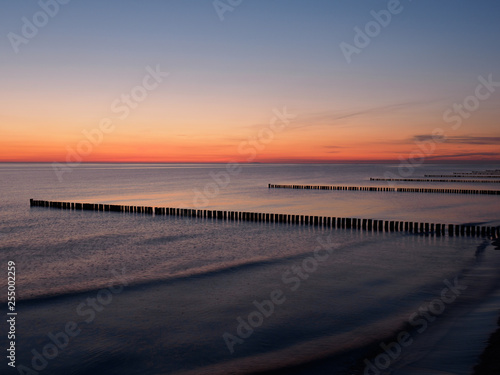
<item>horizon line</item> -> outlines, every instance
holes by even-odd
[[[81,164],[232,164],[293,164],[399,164],[403,162],[409,163],[407,160],[394,160],[390,159],[376,160],[313,160],[308,159],[304,160],[265,161],[222,161],[84,161],[75,163],[63,161],[42,161],[0,160],[0,164],[48,164],[57,163],[65,165],[77,166]],[[500,159],[459,159],[433,159],[420,163],[415,163],[416,166],[427,164],[476,164],[489,163],[493,164],[500,163]]]

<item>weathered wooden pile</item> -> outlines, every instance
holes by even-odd
[[[268,213],[191,209],[167,207],[133,206],[90,203],[60,202],[30,199],[30,207],[43,207],[59,209],[129,213],[137,213],[160,216],[165,215],[183,217],[190,217],[222,220],[229,221],[241,221],[288,224],[307,226],[316,226],[326,228],[354,229],[378,232],[403,232],[432,235],[467,236],[479,236],[493,238],[499,238],[500,227],[450,224],[382,220],[355,218],[346,218],[323,216]]]

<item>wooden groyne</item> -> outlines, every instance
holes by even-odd
[[[432,174],[424,175],[424,177],[436,177],[440,178],[449,177],[455,178],[459,177],[474,178],[499,178],[500,176],[500,170],[496,169],[497,170],[485,170],[481,171],[463,172],[454,172],[450,175],[451,174],[434,175]]]
[[[459,194],[473,194],[496,195],[500,195],[500,190],[489,190],[467,189],[432,188],[395,187],[384,187],[362,186],[346,186],[324,185],[325,186],[317,185],[294,185],[272,184],[268,184],[268,188],[298,189],[325,190],[357,191],[387,192],[401,192],[424,193],[436,193]]]
[[[439,175],[427,174],[423,176],[425,177],[434,178],[470,178],[472,177],[476,179],[481,178],[487,179],[490,178],[500,178],[500,175],[473,175],[467,174]]]
[[[500,170],[498,169],[494,169],[496,170],[485,170],[481,171],[463,172],[454,172],[454,174],[469,175],[493,175],[500,176]]]
[[[30,206],[81,211],[83,210],[92,211],[132,213],[138,213],[159,216],[170,216],[215,219],[229,221],[241,221],[289,224],[303,226],[313,226],[325,228],[353,229],[374,232],[404,232],[417,234],[436,235],[487,237],[493,239],[500,238],[500,227],[416,222],[380,220],[361,218],[347,218],[323,216],[249,212],[188,209],[184,208],[137,206],[101,204],[47,201],[30,199]]]
[[[444,182],[449,183],[447,182],[454,183],[500,183],[500,180],[474,180],[468,179],[470,180],[458,179],[442,179],[420,178],[370,178],[370,181],[394,181],[417,182]]]

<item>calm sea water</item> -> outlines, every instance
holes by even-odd
[[[415,343],[405,348],[389,368],[408,374],[407,365],[429,354],[456,318],[494,296],[499,280],[500,252],[494,250],[484,238],[457,238],[313,228],[263,223],[232,222],[114,213],[65,211],[29,207],[29,199],[219,209],[449,223],[475,223],[479,225],[500,225],[499,196],[473,195],[319,191],[268,189],[267,183],[381,185],[385,182],[370,182],[368,177],[383,177],[386,171],[398,175],[398,165],[247,165],[229,175],[225,165],[134,165],[87,164],[64,174],[61,182],[49,164],[4,164],[0,166],[2,199],[0,205],[0,260],[3,268],[10,259],[16,263],[17,288],[16,363],[43,374],[242,374],[257,373],[338,374],[363,373],[363,359],[373,353],[371,348],[405,329],[411,315],[440,297],[447,280],[467,286],[443,311],[430,316],[434,319],[422,333],[410,331]],[[485,169],[498,169],[499,165],[427,165],[415,170],[411,177]],[[481,344],[479,336],[471,339],[471,351],[460,354],[453,365],[453,372],[467,374]],[[497,183],[407,183],[398,185],[500,189]],[[19,373],[2,363],[1,373]],[[2,330],[1,344],[8,347]],[[0,280],[5,291],[6,279]]]

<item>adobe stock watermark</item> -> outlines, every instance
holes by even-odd
[[[48,367],[50,361],[58,357],[81,332],[83,323],[89,324],[94,321],[98,313],[102,312],[113,300],[113,297],[123,292],[124,288],[129,284],[125,276],[125,268],[122,268],[121,273],[115,270],[111,271],[115,279],[105,288],[99,290],[94,297],[90,297],[78,304],[75,311],[78,316],[86,318],[78,323],[74,321],[68,321],[60,331],[56,332],[49,332],[47,335],[47,343],[41,348],[33,348],[31,352],[33,356],[31,362],[31,366],[19,365],[16,367],[20,375],[37,375]]]
[[[107,117],[101,119],[98,126],[90,130],[82,130],[83,139],[78,142],[74,148],[67,146],[66,163],[53,162],[52,167],[59,181],[63,182],[63,175],[81,164],[84,158],[93,152],[94,148],[102,143],[106,135],[112,133],[116,127],[111,118]],[[158,63],[155,68],[148,66],[145,68],[146,74],[142,79],[140,84],[135,86],[127,93],[123,94],[112,102],[110,108],[111,112],[116,115],[118,120],[125,120],[130,114],[132,110],[137,108],[141,102],[147,99],[150,92],[158,88],[163,81],[171,73],[162,71]]]
[[[60,12],[60,6],[68,4],[71,0],[39,0],[38,3],[40,10],[36,12],[29,18],[25,17],[21,17],[22,27],[21,25],[20,35],[11,31],[6,35],[9,41],[13,50],[17,55],[20,51],[20,46],[28,44],[30,40],[31,40],[37,36],[40,30],[48,24],[50,19],[55,17]]]
[[[355,33],[352,44],[350,44],[344,41],[339,44],[339,46],[348,64],[352,63],[352,57],[354,54],[358,55],[371,44],[372,40],[382,33],[382,30],[388,27],[392,20],[393,16],[400,14],[405,9],[399,0],[389,0],[386,8],[379,11],[372,10],[370,13],[373,19],[367,22],[363,28],[357,26],[353,29]]]
[[[276,108],[272,110],[274,115],[271,119],[268,126],[264,127],[257,132],[257,134],[240,143],[237,150],[240,155],[246,156],[245,162],[249,163],[255,160],[259,152],[262,152],[268,144],[272,142],[277,134],[283,131],[297,115],[288,113],[285,106],[281,111]],[[193,206],[197,209],[201,209],[208,206],[210,199],[214,198],[219,194],[221,189],[225,188],[231,183],[231,178],[237,176],[242,170],[241,164],[236,161],[231,161],[226,164],[225,170],[215,173],[210,171],[211,182],[206,183],[202,191],[198,189],[193,189],[194,196],[193,201]]]
[[[474,112],[479,110],[481,103],[491,98],[492,96],[500,86],[500,81],[494,81],[493,74],[489,74],[487,78],[480,76],[477,79],[479,83],[474,89],[474,93],[466,97],[459,103],[454,103],[451,107],[444,111],[442,118],[444,122],[452,124],[451,130],[455,131],[459,129],[465,120],[470,118]],[[442,128],[435,128],[432,132],[431,136],[423,140],[415,140],[416,148],[409,153],[408,157],[399,156],[400,162],[398,169],[399,177],[407,177],[411,176],[417,167],[423,165],[427,157],[431,156],[435,152],[437,145],[446,141],[446,131]],[[385,172],[383,177],[390,178],[396,178],[398,176],[390,172]],[[394,185],[390,181],[388,185]]]
[[[220,20],[220,21],[224,21],[224,14],[228,12],[233,12],[236,8],[242,4],[243,0],[214,0],[212,4]]]
[[[447,286],[441,290],[440,297],[435,299],[430,302],[419,307],[418,311],[410,315],[408,321],[411,326],[415,328],[418,334],[422,334],[427,330],[431,323],[445,311],[447,306],[453,303],[468,286],[459,284],[458,278],[456,276],[453,283],[446,279],[443,283]],[[383,352],[379,354],[372,360],[364,359],[365,368],[364,375],[380,375],[382,371],[387,370],[393,362],[399,358],[404,348],[409,347],[415,341],[411,333],[405,330],[398,333],[395,340],[387,344],[383,342],[379,345]]]
[[[490,73],[487,78],[480,76],[478,78],[479,83],[476,87],[473,94],[468,96],[460,103],[454,103],[451,108],[445,111],[443,115],[443,120],[447,123],[453,123],[452,130],[457,130],[462,126],[463,120],[471,117],[471,114],[479,109],[481,102],[488,100],[500,85],[500,81],[493,81],[493,73]]]
[[[236,317],[237,325],[234,334],[228,332],[224,332],[222,338],[230,353],[234,353],[236,344],[241,344],[253,334],[254,330],[258,328],[263,324],[265,319],[270,317],[274,314],[276,307],[281,305],[286,302],[286,295],[282,288],[270,291],[269,298],[261,301],[254,300],[252,304],[254,308],[244,320],[241,316]],[[329,258],[335,249],[335,245],[331,241],[331,236],[328,236],[324,242],[322,237],[317,238],[318,245],[314,250],[312,255],[303,259],[300,264],[292,266],[282,273],[281,278],[282,283],[290,289],[291,293],[297,291],[305,280],[307,280],[318,268],[323,263]]]

